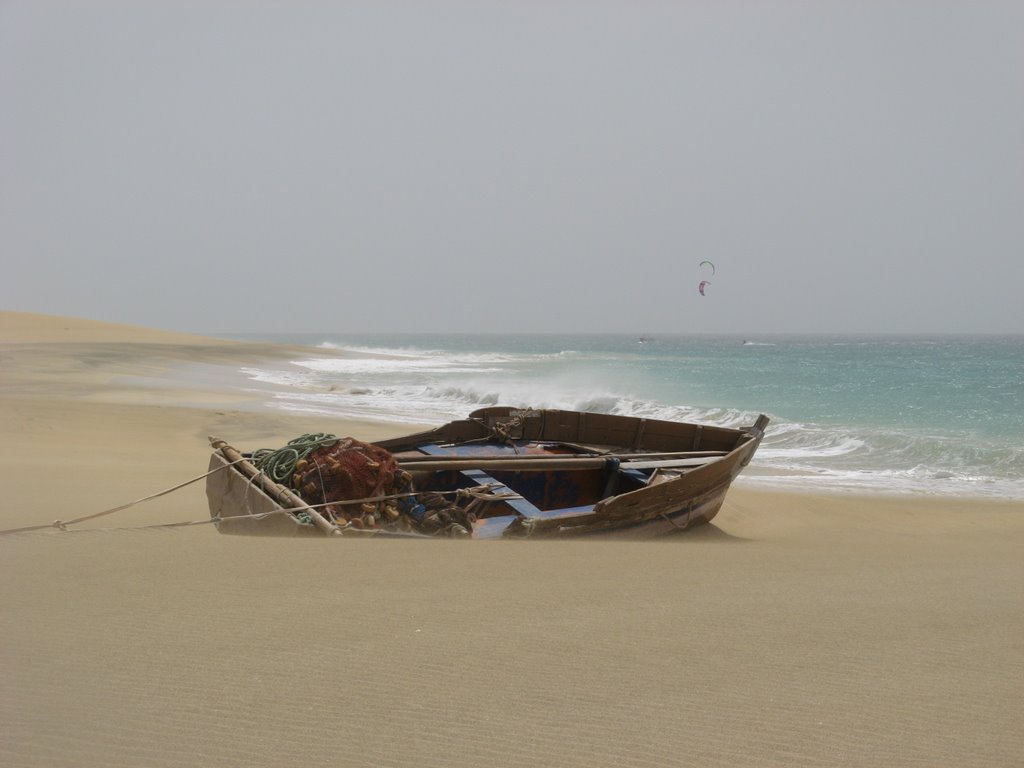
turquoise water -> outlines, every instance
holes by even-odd
[[[320,335],[259,337],[312,346],[309,357],[281,370],[247,369],[246,374],[266,392],[271,406],[296,411],[422,422],[442,422],[489,404],[580,409],[729,425],[749,424],[763,411],[773,420],[745,482],[776,486],[892,493],[906,492],[1024,498],[1024,336],[935,338],[786,336],[760,338],[587,335]],[[317,356],[316,347],[347,350],[346,359]]]

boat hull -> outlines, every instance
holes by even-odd
[[[375,443],[412,467],[430,468],[417,472],[417,492],[449,487],[473,490],[483,488],[503,498],[484,504],[485,511],[467,527],[471,538],[608,536],[619,538],[646,538],[674,535],[711,521],[721,509],[731,483],[751,460],[763,436],[767,418],[762,416],[754,426],[742,429],[567,411],[529,411],[497,407],[478,410],[468,417],[427,431]],[[288,489],[271,483],[250,465],[240,466],[216,450],[211,458],[207,489],[211,515],[221,533],[257,535],[316,535],[330,531],[317,512],[301,513],[302,502]],[[389,535],[396,531],[348,531],[344,533]]]
[[[236,468],[220,453],[214,452],[210,458],[206,489],[211,517],[218,532],[229,534],[273,536],[287,536],[322,535],[314,525],[300,521],[297,517],[284,511],[286,507],[271,497],[242,472]]]

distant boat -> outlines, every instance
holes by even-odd
[[[640,336],[638,339],[638,343],[648,343],[654,340],[653,337],[645,336]]]
[[[338,467],[337,453],[320,461],[312,453],[314,487],[302,486],[301,493],[275,482],[252,463],[259,460],[214,438],[207,489],[211,517],[220,533],[286,535],[327,533],[390,536],[461,536],[476,539],[507,537],[563,537],[585,535],[644,537],[672,534],[711,521],[721,508],[730,484],[752,459],[769,419],[762,414],[751,427],[733,428],[586,412],[488,407],[432,430],[370,444],[336,440],[324,448],[335,451],[351,443],[357,472],[394,462],[393,476],[409,485],[389,488],[362,498],[328,498],[316,488],[338,487],[327,473],[329,466]]]

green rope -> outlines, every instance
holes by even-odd
[[[335,435],[324,433],[305,434],[288,442],[287,446],[277,449],[259,449],[252,454],[252,461],[256,467],[269,476],[277,483],[284,483],[290,480],[294,473],[296,464],[319,447],[337,442],[339,438]]]

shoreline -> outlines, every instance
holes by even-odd
[[[288,364],[297,358],[348,358],[356,354],[346,350],[251,340],[223,339],[70,318],[0,311],[0,398],[72,399],[81,403],[205,409],[214,413],[189,417],[195,421],[215,421],[218,414],[228,412],[253,414],[282,426],[281,439],[286,443],[285,423],[305,424],[309,431],[323,431],[324,425],[358,423],[364,434],[351,436],[371,440],[403,434],[442,423],[438,421],[384,420],[367,413],[353,416],[274,406],[266,399],[271,389],[242,375],[241,366],[257,368],[266,363]],[[843,499],[854,497],[894,502],[923,499],[941,501],[1024,505],[1024,499],[966,489],[943,489],[937,480],[938,491],[888,490],[875,486],[861,489],[844,485],[827,486],[828,478],[779,467],[758,466],[758,457],[735,482],[734,488],[759,493],[809,495]]]
[[[64,318],[0,311],[0,363],[5,371],[0,396],[36,395],[41,384],[49,388],[46,397],[73,397],[82,402],[203,408],[263,414],[269,420],[281,419],[303,424],[342,424],[353,421],[374,426],[365,433],[394,436],[437,425],[444,420],[416,421],[405,418],[382,418],[379,409],[333,413],[327,408],[288,399],[279,406],[274,386],[247,376],[241,369],[261,370],[268,365],[284,370],[297,359],[347,359],[376,356],[337,348],[283,344],[254,340],[222,339]],[[946,478],[919,481],[918,487],[887,488],[868,477],[863,488],[849,477],[833,478],[826,473],[762,464],[756,455],[753,463],[737,480],[735,486],[753,492],[808,495],[844,498],[852,496],[896,501],[923,498],[942,500],[1024,504],[1024,500],[1003,488],[991,491],[983,487],[945,486]]]

